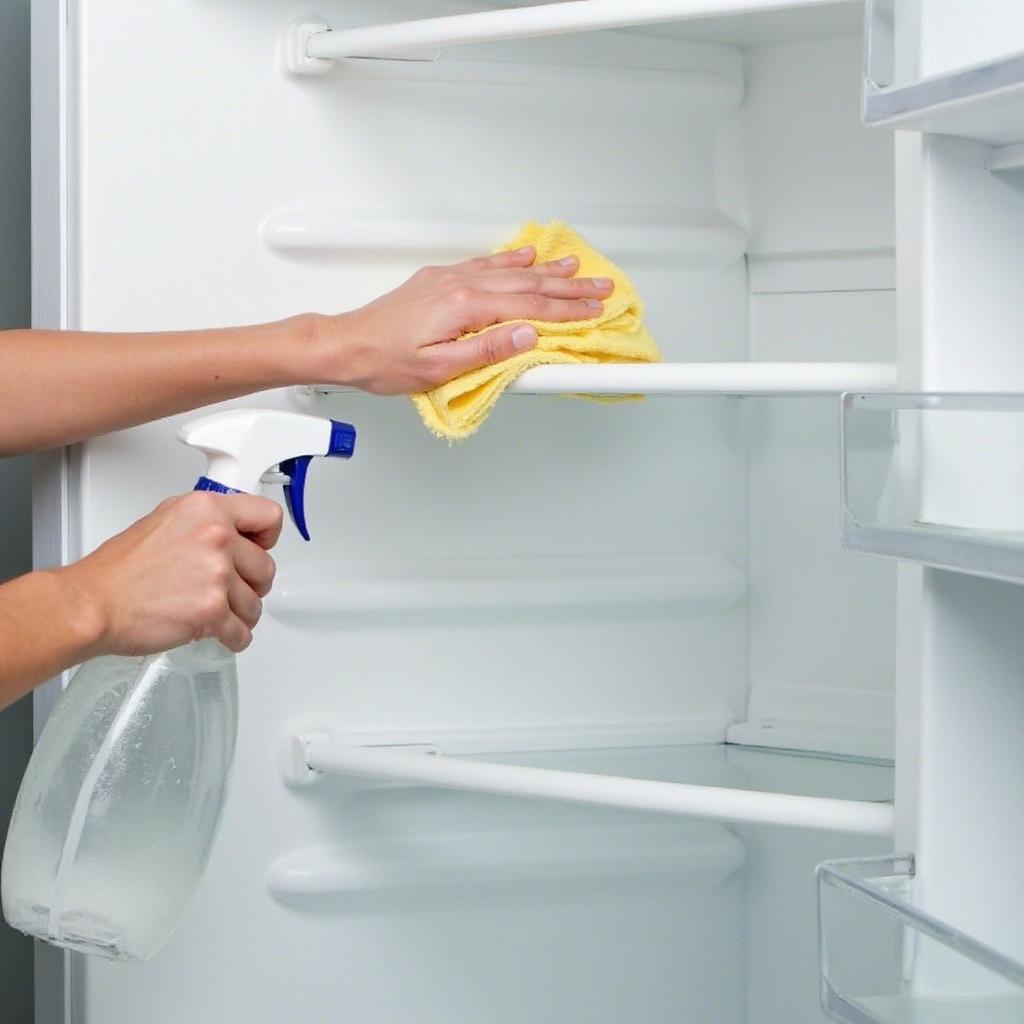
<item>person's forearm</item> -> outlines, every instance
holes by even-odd
[[[534,248],[527,247],[446,267],[425,268],[400,287],[361,308],[340,315],[306,314],[270,324],[220,329],[147,334],[34,331],[0,332],[0,456],[49,448],[263,390],[311,382],[351,385],[376,394],[408,394],[428,390],[464,372],[514,357],[537,343],[537,329],[520,321],[575,321],[592,319],[615,287],[609,278],[577,278],[578,261],[573,255],[536,265]]]
[[[103,629],[101,613],[75,585],[63,570],[30,573],[0,586],[0,709],[27,693],[35,686],[93,655]]]
[[[316,317],[300,316],[276,323],[235,328],[148,334],[119,334],[37,331],[0,331],[0,456],[54,447],[261,390],[312,381],[316,367]]]

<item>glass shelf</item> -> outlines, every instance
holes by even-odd
[[[863,118],[866,125],[913,130],[971,138],[997,146],[1008,146],[1024,142],[1024,52],[1012,52],[932,76],[916,77],[919,64],[920,0],[868,0],[863,103]]]
[[[269,870],[267,884],[273,899],[298,911],[318,914],[391,903],[405,907],[413,899],[449,899],[459,892],[487,893],[487,899],[525,887],[554,884],[563,895],[570,887],[645,882],[705,888],[725,882],[744,864],[746,837],[721,824],[706,821],[647,815],[610,807],[585,807],[439,788],[419,793],[409,784],[346,777],[304,793],[329,816],[337,816],[340,827],[328,842],[303,842],[285,851]],[[581,726],[562,729],[482,730],[419,736],[364,737],[359,741],[435,739],[447,753],[460,753],[473,761],[594,774],[613,782],[622,777],[842,800],[890,802],[893,795],[893,767],[856,760],[753,749],[712,741],[713,723],[675,724],[658,722],[629,726]],[[400,807],[416,815],[410,819],[391,817]],[[384,819],[392,825],[382,833]]]
[[[1024,394],[849,393],[843,396],[842,455],[842,541],[847,548],[1015,582],[1024,582]]]
[[[282,764],[286,783],[295,786],[321,785],[336,778],[431,786],[439,789],[678,816],[743,824],[763,824],[874,836],[891,836],[894,824],[894,808],[887,800],[861,800],[758,790],[750,787],[669,781],[630,774],[620,775],[532,765],[503,757],[497,760],[451,755],[452,746],[464,746],[466,737],[423,736],[412,742],[394,743],[369,742],[351,737],[334,738],[329,732],[295,731],[286,744]]]
[[[895,856],[827,862],[818,867],[821,993],[823,1009],[832,1020],[853,1024],[1008,1024],[1024,1020],[1024,966],[914,906],[914,857]]]

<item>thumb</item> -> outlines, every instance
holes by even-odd
[[[522,322],[498,326],[471,338],[441,343],[431,347],[435,359],[440,381],[447,381],[467,371],[497,363],[534,348],[539,335],[533,326]]]

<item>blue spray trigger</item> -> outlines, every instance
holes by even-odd
[[[308,470],[313,455],[303,455],[283,460],[279,465],[280,472],[288,477],[288,482],[284,484],[284,492],[287,506],[292,519],[301,536],[306,540],[310,539],[305,517],[304,501],[305,497],[305,486]],[[332,420],[330,437],[327,451],[322,454],[327,457],[349,458],[353,455],[356,441],[356,430],[351,424]]]
[[[313,456],[309,455],[304,455],[284,460],[279,464],[280,472],[288,476],[288,482],[284,484],[284,494],[288,510],[295,525],[304,540],[309,541],[310,537],[306,523],[304,507],[304,497],[305,485],[308,469]]]

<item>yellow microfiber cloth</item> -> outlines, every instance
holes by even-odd
[[[538,264],[575,254],[579,260],[578,276],[611,278],[615,286],[600,315],[584,321],[566,322],[527,321],[539,331],[536,347],[500,363],[470,371],[434,389],[411,397],[427,427],[439,436],[453,440],[468,437],[484,422],[503,391],[530,367],[551,364],[629,362],[659,362],[663,358],[643,322],[643,302],[626,274],[593,248],[570,226],[557,220],[544,225],[534,222],[527,223],[517,237],[495,251],[513,250],[530,245],[536,248]]]

